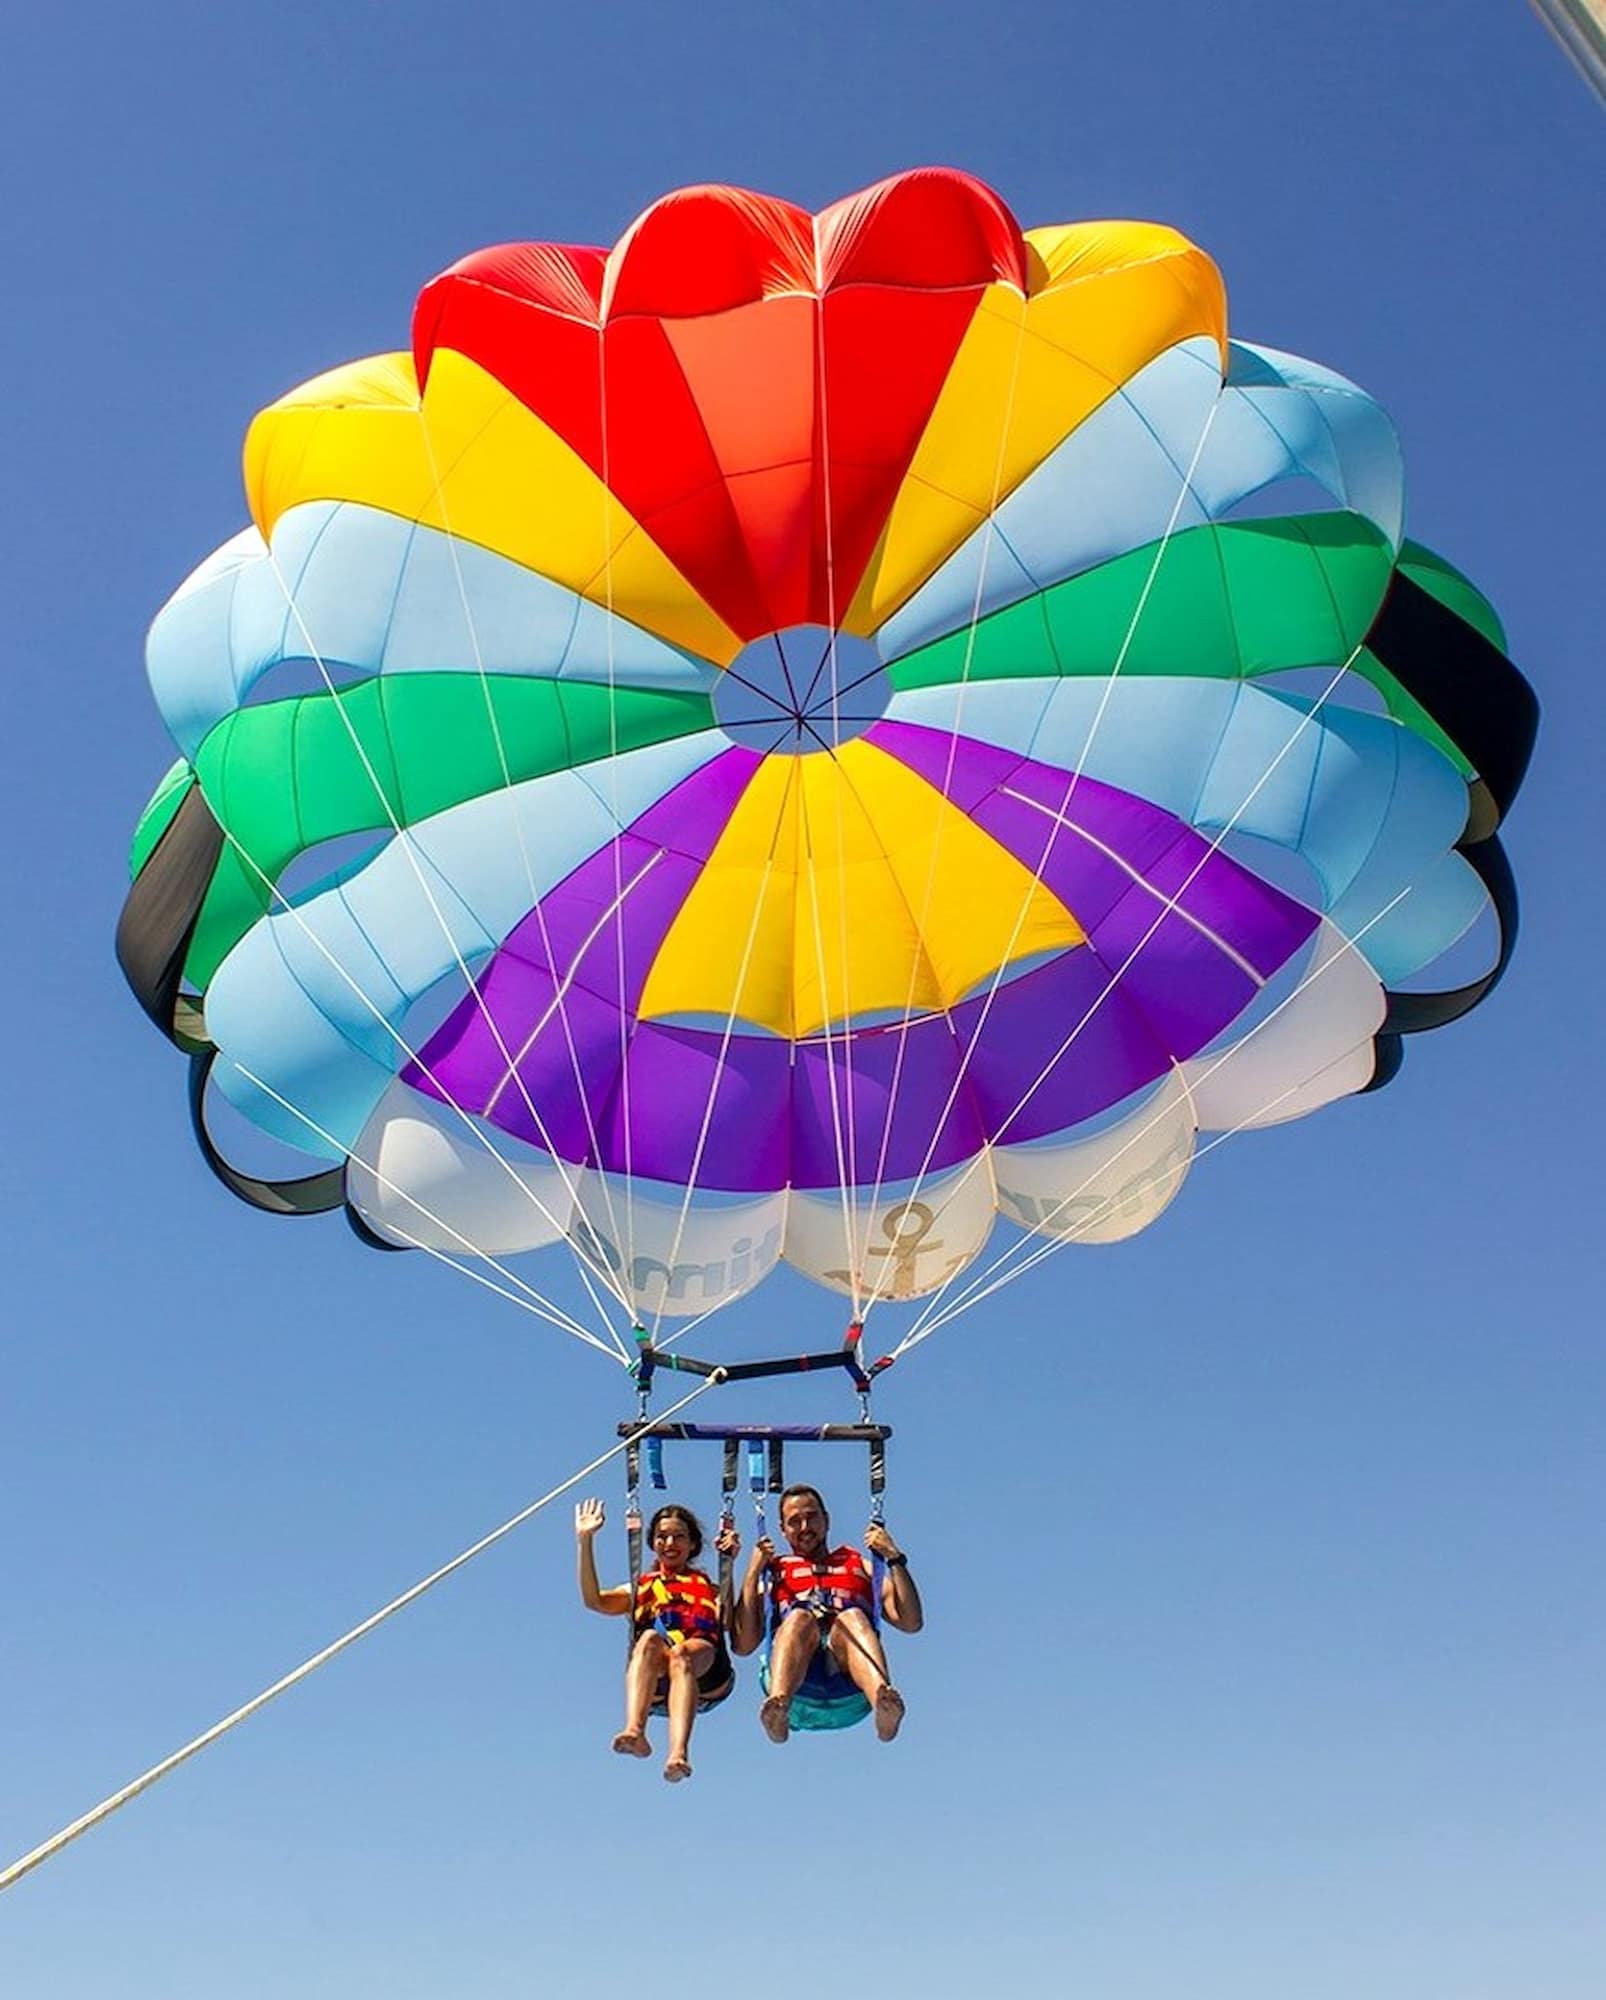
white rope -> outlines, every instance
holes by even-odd
[[[683,1340],[696,1331],[715,1315],[746,1299],[750,1295],[745,1293],[728,1293],[715,1300],[694,1316],[686,1320],[661,1341],[655,1340],[655,1344],[667,1348]]]
[[[266,888],[272,901],[277,903],[372,1016],[392,1037],[399,1051],[427,1077],[463,1125],[498,1165],[523,1189],[550,1227],[569,1241],[579,1267],[584,1271],[581,1253],[558,1220],[463,1107],[441,1083],[427,1063],[366,992],[257,862],[229,827],[218,821],[237,856],[253,871]],[[603,1346],[538,1292],[453,1228],[470,1253],[494,1265],[500,1272],[540,1302],[547,1316],[594,1345]],[[340,1140],[326,1131],[302,1109],[235,1061],[234,1066],[330,1146],[349,1159],[358,1157]],[[601,1349],[628,1366],[629,1357],[590,1284],[586,1287],[610,1344]],[[389,1181],[370,1163],[357,1159],[380,1182],[409,1201],[421,1213],[429,1213],[404,1189]],[[449,1229],[432,1215],[428,1218]]]
[[[620,1233],[609,1196],[610,1221],[621,1255],[621,1271],[636,1269],[632,1125],[629,1062],[632,1023],[626,1007],[626,968],[622,906],[623,832],[619,803],[617,688],[613,562],[613,511],[607,363],[608,348],[606,306],[609,279],[605,273],[598,320],[600,482],[603,534],[606,653],[610,742],[608,766],[611,811],[615,829],[613,840],[616,927],[615,950],[619,1028],[619,1068],[618,1091],[622,1129],[625,1227]],[[626,1288],[621,1285],[621,1295],[634,1323],[638,1314]],[[597,1171],[602,1172],[600,1147],[595,1148]]]
[[[1026,896],[1022,899],[1008,942],[990,982],[972,1034],[964,1050],[941,1112],[933,1125],[932,1135],[908,1200],[916,1200],[928,1174],[942,1131],[963,1087],[975,1053],[980,1046],[989,1017],[1036,894],[1040,888],[1061,829],[1061,818],[1068,810],[1127,657],[1185,501],[1192,490],[1194,474],[1208,438],[1220,400],[1219,394],[1211,405],[1178,488],[1165,528],[1152,558],[1089,729],[1068,782],[1063,801],[1046,838]],[[978,583],[953,729],[951,733],[947,771],[943,789],[946,797],[954,764],[983,587]],[[879,1302],[886,1276],[885,1270],[878,1279],[867,1310]],[[1031,1086],[1034,1091],[1047,1077],[1051,1063]],[[1158,920],[1140,943],[1139,950],[1160,926]],[[988,1159],[990,1172],[990,1147],[980,1157]],[[969,1169],[958,1185],[963,1186],[969,1177]],[[1078,1027],[1077,1034],[1091,1016],[1091,1012]],[[1055,1063],[1066,1051],[1062,1049],[1054,1059]]]
[[[993,541],[998,532],[996,523],[1026,330],[1028,299],[1023,292],[999,435],[989,502],[982,529],[982,543],[956,703],[946,758],[942,797],[947,800],[956,757]],[[911,958],[910,976],[898,1038],[869,1211],[873,1215],[881,1199],[897,1095],[914,1015],[914,999],[923,949]],[[949,815],[939,815],[928,863],[916,931],[917,942],[924,938],[936,879],[938,857]],[[934,1125],[931,1143],[905,1204],[916,1200],[948,1113],[946,1108]],[[888,1257],[874,1285],[866,1311],[878,1303],[884,1282],[890,1276],[895,1260]],[[942,1008],[956,1045],[951,1009]]]
[[[785,800],[784,791],[769,854],[753,905],[753,912],[710,1084],[669,1257],[664,1298],[653,1319],[652,1337],[657,1342],[701,1169],[702,1162],[741,999],[744,992],[784,816]]]
[[[235,1710],[0,1872],[0,1893],[5,1890],[271,1702],[495,1544],[618,1455],[626,1451],[644,1425],[596,1457],[532,1503]],[[665,1422],[725,1378],[719,1371],[652,1421]]]
[[[1209,409],[1187,468],[1183,473],[1174,505],[1128,626],[1073,772],[1067,804],[1081,778],[1119,675],[1154,586],[1160,565],[1173,534],[1184,501],[1193,490],[1193,478],[1227,386],[1224,378]]]
[[[1056,1233],[1045,1241],[1036,1241],[1043,1224],[1064,1211],[1106,1170],[1124,1156],[1169,1115],[1169,1108],[1156,1113],[1092,1174],[1061,1198],[1032,1232],[1013,1243],[982,1272],[967,1280],[946,1309],[940,1304],[953,1279],[933,1294],[911,1331],[893,1352],[896,1359],[942,1326],[1032,1269],[1042,1257],[1081,1239],[1112,1207],[1119,1196],[1108,1196],[1074,1232]],[[1347,954],[1356,952],[1360,940],[1411,892],[1407,884],[1351,937],[1343,938],[1343,948],[1311,970],[1254,1027],[1208,1064],[1197,1081],[1202,1084],[1233,1058]],[[1156,1186],[1186,1173],[1194,1162],[1217,1149],[1225,1140],[1258,1124],[1270,1110],[1305,1087],[1326,1063],[1276,1094],[1230,1128],[1196,1149],[1169,1173],[1160,1175]],[[1024,1259],[1007,1270],[1011,1258]]]
[[[487,1264],[524,1295],[522,1299],[484,1279],[426,1241],[407,1234],[407,1242],[524,1307],[528,1311],[580,1339],[608,1357],[628,1365],[628,1356],[609,1346],[449,1222],[434,1213],[412,1193],[385,1175],[377,1165],[348,1150],[346,1154],[388,1191],[399,1196],[423,1218],[456,1240],[467,1254]],[[330,1147],[340,1147],[340,1143],[305,1111],[241,1063],[234,1063],[239,1073]]]
[[[855,1234],[848,1186],[847,1145],[834,1056],[830,1014],[831,999],[825,955],[824,930],[820,907],[819,884],[806,788],[800,779],[800,815],[805,859],[808,870],[809,901],[816,960],[819,972],[822,1012],[821,1034],[824,1042],[833,1139],[836,1156],[850,1291],[855,1321],[861,1317],[859,1284],[854,1253]],[[852,1031],[844,1018],[844,1037]]]
[[[1217,852],[1348,671],[1362,647],[1358,644],[1340,665],[1317,700],[1305,712],[1283,746],[1270,761],[1227,821],[1222,825],[1174,893],[1162,900],[1159,912],[1073,1028],[1050,1057],[997,1128],[1005,1132],[1089,1024],[1183,896]],[[972,1160],[953,1190],[956,1196],[983,1162],[990,1162],[990,1147],[986,1147]],[[933,1294],[933,1305],[940,1300],[961,1274],[956,1269]]]
[[[393,1219],[386,1223],[387,1232],[399,1238],[406,1247],[418,1249],[464,1277],[539,1318],[552,1319],[551,1314],[446,1252],[403,1229]],[[629,1359],[573,1323],[553,1319],[554,1323],[593,1346],[607,1358],[629,1368]],[[468,1254],[491,1264],[493,1268],[528,1292],[532,1289],[494,1258],[474,1246]],[[449,1228],[403,1190],[397,1190],[404,1199],[437,1225]]]
[[[510,763],[496,713],[476,620],[463,575],[457,537],[451,523],[445,482],[440,470],[421,395],[418,408],[420,426],[459,597],[495,747],[529,893],[530,908],[536,920],[547,961],[556,978],[558,968],[516,798]],[[582,952],[566,978],[557,982],[558,1017],[587,1134],[611,1228],[618,1235],[609,1182],[601,1166],[600,1150],[591,1107],[564,998]],[[524,1095],[543,1142],[551,1155],[575,1210],[583,1214],[578,1188],[525,1090]],[[582,1282],[605,1322],[607,1315],[596,1300],[586,1260],[576,1252]],[[495,415],[515,398],[507,391]],[[617,807],[612,815],[618,830]],[[612,713],[613,696],[610,688],[609,705]]]
[[[999,1273],[986,1283],[989,1273],[980,1274],[974,1290],[967,1288],[943,1311],[911,1333],[895,1352],[895,1358],[928,1338],[940,1328],[1001,1291],[1034,1268],[1042,1259],[1077,1243],[1116,1206],[1121,1197],[1112,1194],[1099,1203],[1084,1223],[1037,1243],[1028,1257],[1007,1271],[997,1268],[1033,1240],[1029,1236],[1014,1244],[988,1269]],[[1187,1159],[1159,1174],[1152,1184],[1157,1188],[1179,1179],[1200,1160],[1243,1131],[1255,1126],[1288,1097],[1295,1095],[1312,1080],[1309,1075],[1285,1087],[1238,1122],[1191,1152]],[[1050,1219],[1076,1198],[1076,1192],[1066,1196],[1050,1213]]]
[[[817,957],[820,969],[825,1054],[844,1231],[844,1261],[847,1268],[854,1321],[861,1319],[853,1151],[852,1003],[846,891],[846,855],[841,794],[839,677],[837,649],[835,561],[826,362],[824,276],[817,219],[812,227],[816,299],[814,348],[821,442],[821,487],[824,517],[827,630],[825,662],[829,676],[832,731],[827,751],[837,777],[832,792],[837,827],[839,952],[842,982],[841,1037],[843,1076],[840,1101],[830,1015],[832,999],[828,986],[813,839],[809,829],[806,786],[800,777],[800,801],[810,873],[810,896]]]
[[[445,941],[463,981],[504,1061],[511,1063],[501,1031],[467,963],[426,876],[412,832],[402,825],[318,648],[270,541],[266,543],[268,559],[291,615],[331,697],[360,762]],[[482,1132],[483,1143],[553,1227],[559,1227],[535,1194]],[[542,1124],[522,1078],[518,1079],[521,1094],[538,1132]],[[617,1294],[622,1307],[628,1312],[628,1302],[621,1289]]]

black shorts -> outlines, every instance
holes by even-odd
[[[698,1712],[701,1713],[718,1705],[729,1696],[735,1686],[735,1670],[723,1636],[715,1644],[714,1655],[698,1678]],[[654,1714],[662,1714],[667,1710],[668,1682],[666,1677],[657,1682],[651,1707]]]

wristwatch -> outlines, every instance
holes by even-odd
[[[885,1566],[891,1568],[907,1568],[908,1558],[904,1552],[899,1552],[884,1558]]]

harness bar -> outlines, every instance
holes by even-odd
[[[684,1441],[735,1443],[774,1441],[843,1442],[882,1446],[894,1435],[891,1426],[871,1423],[832,1423],[817,1425],[787,1425],[743,1424],[727,1426],[709,1426],[677,1422],[649,1422],[645,1424],[623,1421],[617,1425],[617,1435]],[[884,1453],[874,1454],[884,1467]]]
[[[875,1377],[892,1365],[893,1356],[883,1356],[866,1366],[862,1361],[856,1340],[835,1349],[785,1358],[719,1364],[673,1350],[665,1350],[638,1339],[638,1357],[634,1373],[638,1392],[645,1395],[650,1389],[654,1373],[659,1368],[707,1377],[719,1372],[728,1383],[834,1368],[844,1369],[861,1395],[868,1392]]]

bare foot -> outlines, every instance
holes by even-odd
[[[883,1685],[876,1695],[874,1703],[874,1726],[878,1739],[883,1742],[891,1742],[898,1733],[905,1715],[905,1703],[900,1694],[890,1685]]]
[[[611,1747],[616,1754],[645,1758],[651,1756],[651,1747],[644,1732],[640,1731],[623,1731],[614,1737]]]
[[[667,1761],[663,1773],[666,1782],[677,1783],[692,1776],[692,1767],[687,1759],[681,1758]]]
[[[759,1719],[762,1727],[771,1742],[783,1745],[788,1739],[790,1728],[790,1699],[785,1697],[771,1696],[760,1706]]]

